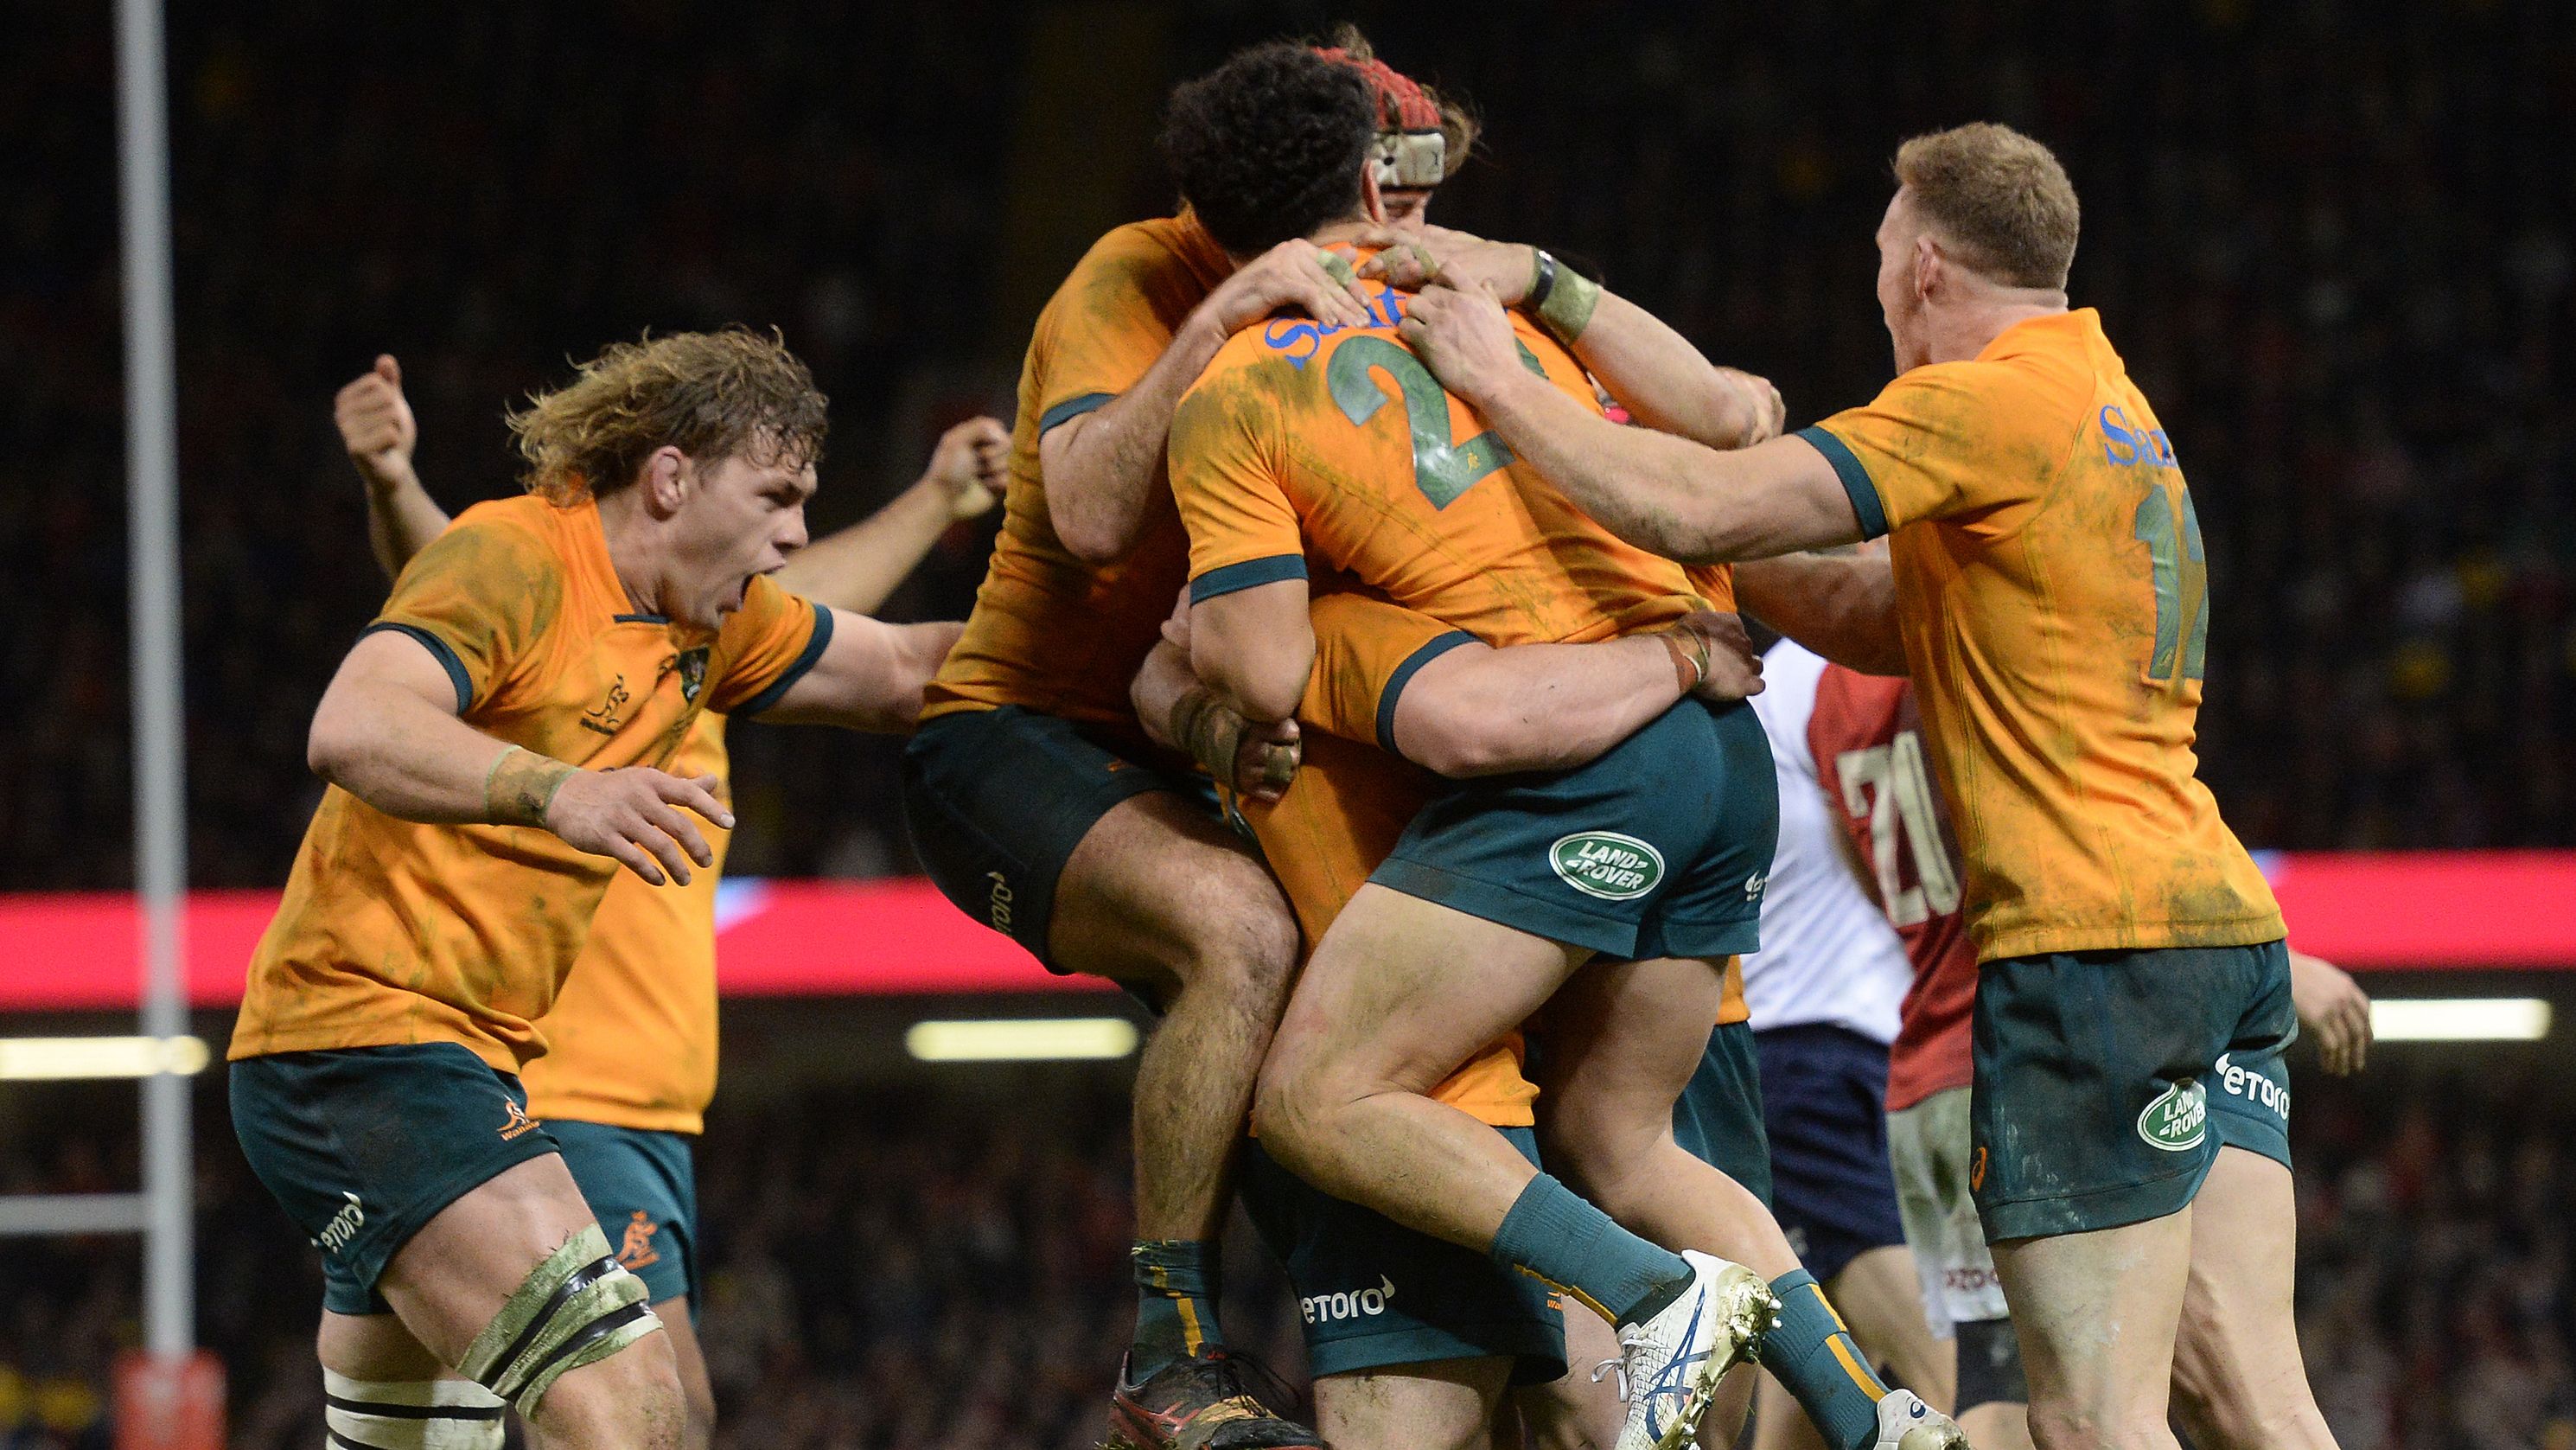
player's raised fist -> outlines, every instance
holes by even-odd
[[[720,782],[712,775],[686,779],[644,766],[602,771],[573,769],[554,790],[542,813],[545,827],[571,845],[616,859],[652,885],[690,883],[692,865],[711,868],[716,858],[701,832],[683,809],[729,830],[735,818],[712,793]]]
[[[1006,485],[1010,432],[999,420],[981,415],[947,428],[936,444],[926,475],[941,488],[953,519],[971,519],[991,510]]]
[[[1200,305],[1221,331],[1228,335],[1255,324],[1285,307],[1293,307],[1326,324],[1341,327],[1368,326],[1373,319],[1366,293],[1346,262],[1299,238],[1280,243],[1238,270]]]
[[[373,368],[341,388],[335,397],[334,419],[346,451],[361,474],[373,486],[388,487],[412,480],[412,458],[417,440],[417,423],[402,389],[399,363],[390,355],[379,355]]]

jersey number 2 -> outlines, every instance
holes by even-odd
[[[2182,490],[2179,528],[2173,502],[2162,485],[2151,485],[2135,512],[2134,535],[2149,547],[2156,612],[2156,632],[2147,678],[2157,684],[2203,679],[2208,632],[2207,575],[2203,537],[2189,493]],[[2189,631],[2187,649],[2182,644],[2186,627]],[[2182,667],[2176,674],[2177,653]]]
[[[1329,366],[1327,382],[1334,402],[1354,425],[1365,425],[1388,400],[1371,372],[1382,367],[1395,383],[1405,409],[1411,436],[1416,486],[1436,510],[1444,508],[1481,479],[1514,461],[1503,441],[1488,431],[1459,444],[1449,434],[1449,397],[1415,354],[1386,338],[1366,336],[1349,339],[1336,350]]]
[[[1846,809],[1853,818],[1868,818],[1879,897],[1889,921],[1900,929],[1958,909],[1962,895],[1959,880],[1940,833],[1936,800],[1917,731],[1901,730],[1890,743],[1841,753],[1836,763]],[[1912,855],[1919,883],[1910,889],[1901,887],[1900,849]]]

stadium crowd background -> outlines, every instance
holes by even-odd
[[[1442,191],[1434,219],[1539,241],[1586,262],[1721,358],[1775,378],[1797,424],[1872,395],[1889,370],[1868,245],[1896,139],[1977,115],[2020,124],[2059,148],[2086,202],[2075,298],[2101,307],[2196,481],[2215,597],[2203,760],[2231,820],[2258,847],[2576,845],[2576,426],[2576,175],[2555,143],[2576,128],[2576,28],[2557,4],[2451,0],[2379,14],[2315,4],[1659,6],[1481,6],[1472,26],[1386,5],[1349,6],[1392,60],[1472,96],[1489,124],[1484,157]],[[328,671],[383,595],[327,400],[381,348],[405,357],[424,432],[423,473],[451,504],[510,490],[501,406],[615,336],[738,320],[781,325],[835,400],[821,523],[852,519],[912,475],[939,425],[1008,400],[1034,308],[1092,234],[1169,203],[1149,147],[1156,97],[1239,41],[1324,23],[1321,9],[1246,7],[776,4],[733,26],[679,3],[398,8],[352,28],[340,8],[296,0],[255,7],[175,6],[172,37],[193,879],[207,886],[280,881],[318,788],[303,765],[303,725]],[[114,887],[128,882],[121,421],[108,7],[59,4],[23,17],[0,60],[0,127],[44,182],[0,197],[0,569],[17,587],[0,805],[10,887]],[[905,866],[887,743],[743,730],[741,871],[871,875]],[[987,536],[962,528],[895,606],[912,617],[957,616],[969,605]]]
[[[193,881],[215,887],[279,882],[319,787],[303,766],[304,725],[327,672],[383,594],[327,400],[380,349],[405,359],[431,488],[451,505],[511,489],[500,407],[612,337],[738,320],[781,325],[835,401],[819,528],[855,518],[911,476],[939,427],[974,410],[1003,410],[1035,306],[1092,234],[1169,202],[1148,145],[1160,92],[1242,41],[1355,18],[1398,66],[1471,95],[1488,121],[1485,155],[1441,193],[1436,220],[1551,245],[1674,322],[1718,358],[1771,375],[1800,423],[1874,393],[1889,363],[1868,280],[1888,152],[1905,134],[1982,115],[2019,124],[2060,149],[2087,207],[2076,301],[2101,307],[2196,481],[2215,598],[2204,769],[2249,844],[2290,848],[2576,844],[2576,166],[2576,30],[2559,4],[2453,0],[2388,10],[2301,2],[1656,7],[1642,3],[1392,7],[788,3],[720,16],[671,0],[579,7],[179,3],[171,9]],[[1043,1136],[949,1087],[824,1087],[719,1101],[703,1156],[725,1444],[1009,1449],[1090,1445],[1126,1307],[1119,1082],[1072,1072],[1019,1085],[1060,1105]],[[0,562],[19,620],[1,643],[0,884],[15,890],[128,885],[121,409],[108,7],[82,2],[18,13],[0,57],[0,126],[28,183],[0,192]],[[2571,1113],[2536,1110],[2495,1078],[2440,1082],[2383,1067],[2353,1090],[2301,1080],[2304,1324],[2321,1394],[2347,1448],[2576,1446]],[[230,1361],[238,1446],[316,1444],[311,1257],[240,1166],[211,1076],[201,1088],[201,1331]],[[134,1332],[130,1242],[15,1244],[0,1268],[0,1448],[101,1444],[105,1355]],[[737,870],[858,876],[906,869],[888,742],[740,729]],[[0,1191],[131,1185],[128,1098],[64,1088],[0,1099]],[[909,618],[967,608],[989,535],[961,528],[895,603]],[[1240,1315],[1292,1360],[1287,1305],[1246,1251]]]

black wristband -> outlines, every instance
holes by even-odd
[[[1523,308],[1533,313],[1544,304],[1556,285],[1558,264],[1551,254],[1542,248],[1533,247],[1535,263],[1535,277],[1522,302]]]

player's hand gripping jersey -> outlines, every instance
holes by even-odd
[[[302,843],[279,910],[256,951],[230,1057],[439,1041],[459,1043],[504,1073],[546,1051],[536,1020],[549,1011],[618,866],[534,827],[417,824],[382,814],[336,786],[328,788]],[[758,714],[821,656],[830,617],[760,577],[719,631],[706,632],[634,612],[612,565],[594,504],[563,507],[526,495],[470,508],[405,570],[374,629],[396,629],[420,641],[448,668],[462,720],[496,739],[593,770],[638,765],[669,769],[704,713]]]
[[[1023,367],[1001,533],[964,634],[926,691],[922,718],[1011,704],[1089,724],[1133,729],[1125,687],[1153,645],[1186,569],[1187,543],[1164,488],[1151,489],[1139,541],[1125,559],[1102,568],[1086,564],[1064,547],[1050,521],[1040,466],[1039,439],[1047,430],[1110,402],[1148,373],[1193,309],[1233,270],[1229,260],[1189,213],[1117,227],[1094,244],[1041,312]]]
[[[657,1132],[700,1134],[718,1075],[718,1012],[715,949],[716,895],[732,833],[703,819],[694,821],[714,855],[713,865],[695,871],[690,884],[654,886],[626,870],[614,872],[580,955],[540,1026],[549,1050],[521,1072],[531,1114],[541,1119],[568,1119]],[[724,715],[702,711],[668,770],[685,778],[717,776],[716,796],[731,805]]]
[[[1282,317],[1231,338],[1178,406],[1171,433],[1172,484],[1189,534],[1192,595],[1197,600],[1312,572],[1340,571],[1388,599],[1497,645],[1594,641],[1668,624],[1701,604],[1681,566],[1618,541],[1553,488],[1510,469],[1511,454],[1394,336],[1405,295],[1389,289],[1376,295],[1377,326],[1329,330],[1308,319]],[[1511,318],[1529,366],[1588,407],[1599,408],[1590,380],[1558,344],[1516,314]]]
[[[2251,945],[2285,935],[2271,891],[2195,776],[2194,736],[2207,634],[2207,575],[2199,526],[2173,447],[2089,308],[2017,323],[1971,360],[1922,366],[1902,374],[1874,401],[1801,432],[1835,465],[1867,535],[1890,534],[1904,642],[1935,762],[1960,828],[1969,927],[1982,960],[2101,949]]]

